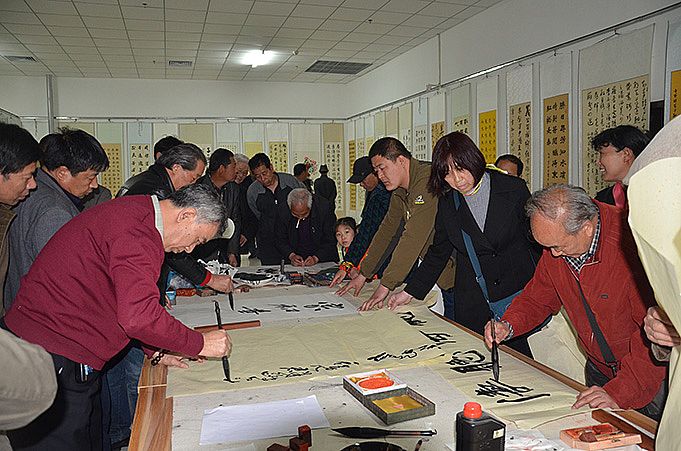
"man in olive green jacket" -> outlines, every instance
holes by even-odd
[[[355,296],[359,294],[367,279],[372,277],[386,260],[391,257],[390,262],[383,274],[380,285],[359,310],[365,310],[382,307],[385,299],[390,292],[402,284],[419,257],[424,256],[433,239],[438,200],[426,190],[431,168],[430,163],[416,160],[399,140],[392,138],[381,138],[372,145],[369,154],[372,164],[380,180],[392,194],[389,209],[372,241],[360,266],[360,274],[339,291],[340,296],[354,288]],[[452,287],[454,282],[454,262],[452,258],[439,278],[438,285],[446,290]]]

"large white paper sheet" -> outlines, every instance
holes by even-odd
[[[256,440],[269,438],[297,436],[299,426],[305,424],[314,429],[331,427],[320,406],[315,395],[304,398],[253,404],[218,407],[204,412],[200,440],[201,445],[220,443],[241,442],[249,440]]]

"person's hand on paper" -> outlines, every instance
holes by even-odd
[[[212,274],[211,278],[207,285],[217,291],[225,293],[233,292],[233,283],[232,278],[228,275],[224,275]]]
[[[655,306],[648,309],[646,317],[644,319],[644,329],[649,340],[652,342],[662,346],[671,347],[681,345],[681,338],[678,332],[664,311],[659,307]]]
[[[495,331],[496,343],[499,344],[510,334],[510,328],[506,322],[499,321],[495,321]],[[491,321],[485,325],[484,332],[484,340],[487,347],[491,349],[492,347]]]
[[[592,386],[577,395],[577,401],[573,404],[572,408],[577,409],[584,406],[588,406],[592,408],[604,408],[619,409],[619,407],[612,397],[601,387],[597,386]]]
[[[388,308],[393,310],[402,305],[409,304],[413,298],[410,294],[403,290],[397,293],[392,294],[388,300]]]
[[[303,266],[304,262],[304,259],[299,255],[293,252],[291,252],[288,257],[290,261],[293,266]]]
[[[215,330],[203,333],[204,345],[199,355],[205,357],[221,357],[230,355],[232,346],[230,337],[225,330]]]
[[[389,289],[381,284],[374,292],[370,298],[359,307],[358,311],[366,311],[376,309],[380,309],[383,307],[385,299],[389,295],[390,291]]]
[[[356,277],[350,281],[343,287],[336,291],[336,295],[342,296],[347,293],[351,290],[354,290],[354,296],[358,296],[366,282],[366,279],[363,277]]]
[[[319,262],[319,258],[317,256],[311,255],[313,256],[308,256],[304,261],[304,265],[307,266],[312,266],[318,263]]]
[[[331,289],[332,288],[344,280],[347,275],[350,280],[354,279],[359,275],[359,271],[353,266],[347,273],[344,269],[339,269],[332,280],[331,284],[329,285]]]

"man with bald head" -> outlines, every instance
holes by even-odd
[[[659,419],[665,395],[662,385],[666,370],[652,359],[642,333],[643,321],[648,307],[654,304],[654,297],[641,263],[623,210],[591,199],[582,188],[565,185],[555,185],[533,194],[526,206],[534,239],[545,248],[532,279],[495,326],[496,341],[500,342],[527,333],[542,323],[548,315],[556,314],[563,306],[576,331],[582,348],[588,357],[585,372],[588,389],[579,394],[573,407],[636,409],[652,418]],[[491,347],[491,326],[489,322],[485,329],[485,342]]]

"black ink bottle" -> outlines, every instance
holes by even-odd
[[[473,402],[469,402],[464,405],[464,410],[456,415],[456,451],[503,451],[505,444],[505,425],[500,421],[487,414],[482,412],[480,404]]]

